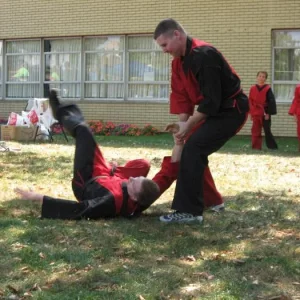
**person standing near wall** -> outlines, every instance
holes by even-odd
[[[262,148],[262,128],[264,129],[265,137],[266,144],[268,148],[273,150],[278,149],[278,146],[271,131],[271,115],[275,115],[277,113],[275,97],[270,86],[265,83],[268,76],[268,73],[265,71],[259,71],[257,74],[257,84],[252,86],[249,93],[250,112],[252,121],[251,136],[252,134],[252,149],[261,150]]]
[[[298,146],[298,150],[300,153],[300,84],[298,85],[297,85],[295,89],[294,96],[291,106],[288,113],[294,117],[297,124],[297,128]]]
[[[154,38],[163,51],[173,56],[172,67],[172,83],[171,106],[178,108],[177,113],[186,115],[184,122],[178,122],[179,132],[174,135],[178,141],[185,140],[175,192],[172,205],[173,213],[160,217],[160,221],[168,223],[173,222],[187,222],[196,221],[201,222],[203,218],[204,201],[205,171],[208,166],[208,156],[218,150],[233,136],[238,132],[245,122],[249,108],[248,99],[241,89],[239,77],[223,56],[217,49],[205,42],[189,37],[182,26],[173,19],[165,19],[158,24],[154,33]],[[192,110],[197,103],[197,111]]]

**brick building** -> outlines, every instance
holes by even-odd
[[[195,0],[185,1],[173,0],[161,1],[125,0],[95,1],[63,0],[44,1],[4,0],[1,2],[0,19],[0,118],[7,118],[11,111],[20,112],[24,108],[26,100],[32,97],[43,97],[45,83],[60,88],[65,99],[76,100],[88,120],[100,120],[141,125],[149,123],[159,128],[163,128],[167,122],[178,118],[169,115],[168,103],[170,60],[168,55],[163,55],[152,39],[152,33],[159,20],[168,17],[176,18],[182,24],[190,35],[211,43],[221,51],[240,76],[244,90],[248,93],[250,85],[255,83],[257,71],[262,69],[269,72],[268,82],[272,84],[278,105],[278,115],[273,118],[273,133],[278,136],[296,136],[295,125],[287,113],[292,97],[295,84],[300,81],[300,12],[298,0],[229,0],[203,1]],[[240,133],[250,134],[250,121]]]

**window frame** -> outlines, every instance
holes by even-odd
[[[29,97],[24,97],[20,96],[16,97],[10,97],[6,96],[7,92],[7,88],[9,84],[19,84],[16,82],[11,81],[8,75],[8,61],[10,56],[19,55],[39,55],[39,82],[31,81],[27,81],[26,84],[39,84],[37,98],[44,97],[44,86],[51,83],[51,81],[45,77],[46,73],[46,59],[47,55],[56,54],[68,54],[75,53],[79,55],[78,63],[80,63],[79,70],[80,81],[67,81],[66,84],[72,84],[79,85],[80,90],[79,97],[63,97],[65,100],[72,99],[84,102],[90,101],[97,102],[106,102],[117,101],[121,102],[154,103],[158,102],[167,103],[169,100],[167,92],[166,94],[166,98],[162,97],[151,98],[141,97],[135,98],[129,97],[129,88],[131,84],[146,85],[151,85],[158,86],[159,97],[164,93],[160,90],[165,88],[169,91],[169,84],[170,70],[167,75],[169,80],[163,81],[139,81],[135,82],[129,80],[129,53],[132,52],[161,52],[161,48],[153,49],[139,49],[129,50],[129,45],[128,41],[130,37],[148,37],[152,39],[152,34],[140,34],[104,35],[61,37],[50,37],[0,40],[0,43],[2,41],[2,60],[2,77],[0,83],[0,87],[2,83],[2,92],[0,92],[0,99],[15,100],[28,100]],[[87,62],[86,55],[89,53],[100,53],[97,51],[93,51],[85,50],[85,42],[87,39],[98,38],[102,38],[105,37],[123,37],[123,48],[117,51],[122,53],[122,72],[123,80],[109,81],[100,81],[102,80],[92,81],[86,80],[86,67]],[[85,97],[87,83],[92,83],[99,84],[103,83],[122,84],[123,92],[123,98],[107,98],[97,98]],[[45,41],[50,40],[70,40],[73,39],[80,39],[80,51],[63,52],[59,51],[51,52],[45,50]],[[20,42],[22,41],[39,41],[39,45],[40,49],[39,53],[28,52],[23,54],[17,53],[7,53],[7,46],[9,42]],[[170,59],[168,59],[168,65],[164,66],[161,67],[170,69]],[[55,82],[52,84],[64,84],[63,80],[61,83]]]
[[[127,92],[126,97],[127,95],[127,101],[143,102],[163,102],[165,103],[169,101],[168,97],[164,98],[156,98],[152,99],[148,97],[129,97],[128,90],[129,92],[129,86],[132,85],[151,85],[155,86],[162,85],[167,85],[169,90],[169,80],[167,81],[130,81],[129,78],[129,62],[130,64],[129,57],[130,53],[154,53],[152,52],[162,53],[161,49],[156,43],[154,49],[141,49],[143,48],[138,49],[130,50],[128,44],[129,38],[132,37],[143,37],[148,36],[152,38],[153,35],[147,34],[130,34],[126,36],[126,59],[127,63],[126,74],[127,78],[126,86]],[[170,71],[170,58],[169,60],[169,64],[168,68]],[[170,78],[170,72],[169,74],[168,78],[169,76]]]
[[[126,57],[125,59],[126,53],[126,35],[101,35],[97,36],[84,36],[82,39],[82,47],[83,61],[82,76],[84,88],[83,99],[90,101],[126,101]],[[87,54],[112,53],[117,53],[113,50],[105,51],[85,50],[85,46],[84,42],[89,39],[106,38],[110,37],[118,37],[123,38],[123,49],[117,51],[119,54],[120,52],[123,54],[122,58],[123,72],[122,76],[124,80],[96,80],[94,81],[86,80],[86,76],[87,58],[86,60]],[[85,90],[86,84],[96,84],[99,89],[101,84],[123,84],[123,89],[124,93],[122,98],[115,97],[105,98],[101,98],[85,97]]]
[[[299,32],[300,34],[300,29],[274,29],[276,30],[272,30],[272,79],[273,77],[272,84],[272,89],[274,93],[276,99],[276,103],[289,104],[292,102],[294,94],[294,90],[297,84],[299,84],[299,80],[275,80],[275,53],[277,49],[283,49],[292,50],[299,49],[300,52],[300,39],[299,42],[299,46],[276,46],[275,44],[276,38],[276,34],[283,32],[285,33],[294,32]],[[291,87],[289,90],[285,99],[280,98],[279,100],[276,94],[276,90],[275,86],[277,85],[286,85]]]
[[[42,85],[49,84],[57,85],[61,86],[70,84],[75,85],[75,89],[76,91],[78,85],[80,90],[79,94],[79,97],[64,97],[62,98],[67,100],[70,99],[78,101],[83,100],[85,99],[83,98],[82,100],[82,91],[83,87],[82,82],[82,54],[83,46],[82,37],[52,37],[50,38],[42,38],[41,41],[42,46],[41,50],[41,54],[43,58],[42,65]],[[55,81],[53,84],[51,80],[46,80],[45,76],[46,74],[46,56],[49,55],[71,55],[73,54],[79,54],[79,58],[78,60],[80,63],[80,69],[79,71],[80,77],[78,81],[69,80],[63,81]],[[62,51],[57,51],[51,52],[45,51],[45,42],[48,41],[63,40],[61,41],[72,40],[77,40],[75,39],[79,40],[80,44],[80,51],[70,51],[66,52]]]
[[[17,53],[8,53],[7,50],[7,44],[10,42],[31,41],[39,41],[40,46],[39,44],[40,49],[39,53],[35,52],[29,52],[23,53],[24,57],[26,55],[39,55],[40,59],[39,60],[40,65],[39,66],[39,80],[38,82],[34,81],[28,81],[25,83],[21,83],[27,85],[34,84],[38,85],[38,88],[40,95],[36,96],[38,97],[41,95],[42,89],[41,76],[42,50],[41,39],[39,38],[34,38],[30,39],[8,39],[3,41],[3,70],[2,75],[4,78],[2,93],[3,99],[9,100],[13,100],[22,101],[22,100],[30,98],[31,97],[8,97],[6,94],[7,89],[7,85],[18,85],[22,84],[18,82],[8,81],[8,68],[7,70],[8,64],[8,57],[11,56],[18,56],[23,54]]]

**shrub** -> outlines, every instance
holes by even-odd
[[[92,131],[95,135],[104,135],[104,125],[103,121],[91,121],[89,122],[88,123],[88,124],[90,127]]]
[[[148,136],[155,135],[159,133],[158,129],[157,129],[151,125],[150,124],[146,125],[141,131],[141,134],[144,135]]]
[[[130,127],[130,125],[128,124],[122,124],[115,126],[115,127],[113,131],[112,130],[112,135],[120,136],[124,136],[128,135],[128,131]]]
[[[108,136],[112,135],[119,136],[136,136],[145,135],[149,136],[151,135],[155,135],[159,133],[158,129],[149,124],[142,128],[142,129],[137,126],[133,124],[122,124],[116,125],[112,122],[94,121],[89,121],[88,123],[91,129],[95,135],[103,135]]]

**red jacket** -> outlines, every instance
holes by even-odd
[[[270,86],[270,85],[266,84],[262,86],[257,85],[253,85],[250,89],[249,95],[250,113],[252,117],[257,116],[262,117],[266,114],[274,115],[277,113],[276,104],[275,98]]]
[[[222,107],[226,106],[226,108],[234,106],[234,101],[229,101],[233,97],[241,92],[240,83],[240,79],[234,70],[227,62],[220,52],[206,42],[188,37],[185,56],[172,59],[172,70],[170,104],[170,114],[177,114],[185,113],[193,116],[195,105],[199,105],[198,110],[209,115],[216,115],[220,111]],[[246,111],[248,111],[248,100],[246,103]]]
[[[300,116],[300,85],[297,85],[295,89],[294,96],[291,106],[288,113],[291,115],[295,115]]]
[[[265,108],[267,104],[266,102],[267,96],[267,92],[269,91],[270,87],[269,85],[265,85],[261,88],[257,85],[253,85],[250,89],[249,96],[250,112],[251,116],[264,116],[265,112]]]

